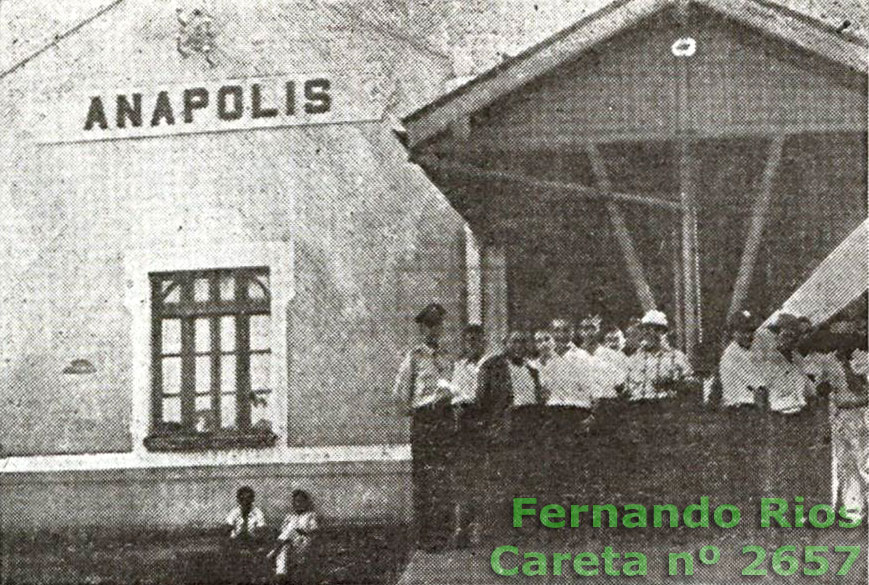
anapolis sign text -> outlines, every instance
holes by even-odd
[[[64,116],[57,125],[45,124],[45,131],[40,133],[40,142],[67,142],[129,138],[190,133],[375,120],[382,116],[383,108],[362,83],[343,76],[321,74],[317,75],[258,78],[144,88],[129,90],[90,92],[85,96],[69,98],[60,109]],[[51,115],[43,115],[43,121],[48,122]]]

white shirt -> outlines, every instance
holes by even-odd
[[[508,361],[513,399],[513,406],[520,406],[536,404],[536,392],[534,380],[529,370],[529,365],[524,362],[520,365],[515,365],[512,361]]]
[[[584,370],[591,395],[593,399],[606,398],[617,398],[616,387],[624,383],[626,375],[626,369],[624,360],[620,363],[618,357],[609,354],[618,354],[625,358],[624,354],[599,345],[592,354],[581,348],[576,355],[576,362],[579,367]]]
[[[838,407],[851,407],[863,403],[865,399],[853,392],[848,383],[848,379],[843,364],[836,358],[835,353],[825,353],[814,352],[804,358],[803,368],[807,376],[813,381],[815,386],[827,382],[831,388],[831,404],[833,411]]]
[[[588,355],[588,352],[575,345],[574,343],[569,343],[565,352],[561,357],[568,359],[581,359],[583,354]]]
[[[318,527],[317,517],[315,511],[309,511],[300,514],[290,513],[284,520],[278,539],[284,541],[290,541],[293,555],[304,555],[310,546],[312,539],[311,534],[300,534],[299,529],[308,533],[316,531]],[[288,547],[284,546],[280,550],[276,559],[276,573],[280,575],[286,574],[289,554]]]
[[[600,345],[594,353],[594,357],[609,363],[622,370],[626,370],[628,357],[622,352],[603,345]]]
[[[764,365],[765,375],[765,385],[768,389],[770,409],[777,412],[788,413],[794,413],[800,411],[806,404],[806,396],[813,394],[813,385],[803,370],[803,357],[794,351],[792,361],[788,361],[778,350],[769,353]]]
[[[668,393],[655,389],[655,382],[666,380],[676,381],[693,375],[693,371],[687,357],[680,350],[662,348],[653,352],[642,348],[628,358],[625,385],[630,395],[630,400],[655,399],[666,397]]]
[[[588,360],[580,356],[578,350],[572,354],[568,351],[564,356],[554,355],[544,363],[539,362],[540,381],[542,386],[548,393],[547,405],[558,406],[573,406],[591,408],[590,375],[584,371],[581,362]]]
[[[477,395],[477,391],[479,368],[484,359],[475,362],[467,358],[464,358],[455,363],[451,385],[452,399],[452,404],[456,405],[461,404],[469,404],[475,402]]]
[[[231,538],[235,538],[239,537],[244,529],[244,518],[240,507],[236,507],[229,513],[224,522],[232,527]],[[252,507],[247,518],[247,532],[250,536],[256,528],[263,528],[266,526],[264,515],[260,509],[256,507]]]
[[[851,357],[850,364],[852,371],[856,374],[865,377],[867,376],[867,370],[869,370],[869,354],[866,350],[858,349],[853,352]]]
[[[744,348],[733,340],[724,351],[719,364],[719,376],[722,387],[722,405],[729,406],[748,404],[754,404],[754,394],[751,388],[758,388],[765,385],[765,378],[761,360],[756,352]]]
[[[426,345],[422,344],[411,350],[405,357],[399,369],[393,393],[396,400],[406,407],[414,409],[429,405],[450,396],[450,385],[449,381],[452,376],[452,363],[446,355]]]
[[[317,531],[318,523],[315,511],[308,511],[300,514],[295,513],[291,513],[286,516],[282,525],[278,540],[289,540],[296,546],[301,543],[309,543],[311,539],[310,534],[303,534],[299,532],[301,530],[307,533]]]

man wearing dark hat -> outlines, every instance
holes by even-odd
[[[415,318],[422,342],[409,351],[400,367],[394,390],[394,396],[403,413],[411,415],[412,472],[415,519],[417,527],[417,547],[431,551],[442,550],[447,544],[450,535],[451,515],[449,480],[447,461],[452,423],[450,381],[452,374],[452,363],[439,346],[446,312],[440,304],[433,303],[424,308]]]

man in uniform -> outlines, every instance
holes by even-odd
[[[446,311],[439,304],[429,304],[416,317],[422,343],[411,349],[401,364],[394,389],[394,396],[402,411],[411,416],[412,473],[415,517],[417,529],[417,547],[434,552],[446,547],[450,533],[451,508],[447,458],[452,427],[451,392],[452,362],[443,352],[440,345]]]

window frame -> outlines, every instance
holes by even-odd
[[[151,384],[152,388],[151,435],[194,434],[196,421],[196,398],[201,395],[210,395],[212,417],[217,425],[208,432],[242,434],[251,432],[251,400],[258,389],[252,388],[250,363],[252,355],[271,355],[271,349],[253,349],[250,345],[250,328],[251,316],[270,316],[270,293],[267,285],[263,285],[262,280],[269,278],[270,269],[266,266],[159,272],[149,274],[151,293]],[[181,424],[163,422],[162,405],[167,394],[163,384],[163,364],[165,358],[181,358],[181,386],[179,390]],[[233,355],[235,359],[235,389],[236,410],[234,429],[223,429],[220,424],[222,396],[227,393],[222,390],[221,381],[222,374],[221,363],[224,355]],[[180,322],[181,344],[178,352],[165,352],[163,346],[163,322],[167,319],[176,319]],[[209,392],[202,394],[196,390],[196,360],[201,357],[209,357]],[[235,337],[232,351],[221,349],[221,318],[233,318]],[[207,351],[198,350],[195,338],[197,321],[209,322],[209,342]],[[225,277],[232,277],[233,292],[231,301],[222,299],[221,279]],[[206,280],[208,284],[208,300],[197,300],[195,294],[197,280]],[[263,291],[262,298],[251,298],[248,288],[257,284]],[[178,288],[178,302],[166,302],[175,288]]]
[[[129,422],[133,452],[143,461],[163,461],[164,457],[179,464],[195,456],[192,452],[205,454],[214,450],[213,456],[230,451],[239,461],[260,460],[263,451],[280,450],[286,446],[289,403],[288,385],[289,367],[289,305],[295,295],[293,240],[280,241],[246,242],[199,240],[178,247],[162,246],[154,243],[146,248],[128,249],[124,255],[124,270],[126,278],[125,305],[131,317],[132,357],[132,405]],[[230,268],[267,267],[269,271],[269,300],[270,318],[268,338],[270,350],[269,371],[271,395],[267,412],[272,425],[272,432],[193,434],[174,434],[156,433],[153,424],[152,345],[151,274],[156,272],[207,271],[224,268]],[[185,451],[190,455],[162,453],[167,451]]]

